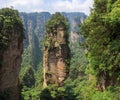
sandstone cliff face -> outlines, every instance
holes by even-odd
[[[5,91],[10,91],[10,97],[12,97],[12,100],[18,100],[18,83],[19,85],[18,81],[19,83],[18,77],[20,69],[22,59],[21,54],[22,56],[23,47],[23,43],[19,43],[18,36],[19,35],[13,35],[12,37],[11,35],[11,40],[12,40],[7,49],[3,52],[2,57],[3,55],[3,63],[0,69],[0,90]]]
[[[47,34],[47,38],[49,38],[49,41],[51,48],[46,46],[44,48],[43,62],[44,70],[44,86],[46,86],[50,84],[57,84],[59,86],[63,85],[63,83],[66,78],[68,73],[67,72],[67,58],[69,54],[68,44],[67,46],[66,43],[67,45],[66,41],[65,34],[63,30],[63,28],[59,28],[57,29],[57,33],[56,35],[51,33],[49,34]]]

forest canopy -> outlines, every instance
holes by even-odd
[[[120,23],[120,1],[118,0],[94,0],[94,7],[92,10],[91,14],[87,19],[82,26],[81,31],[81,32],[86,39],[85,46],[86,44],[86,49],[88,50],[87,54],[88,60],[89,58],[89,63],[88,67],[89,73],[96,77],[97,84],[96,82],[96,84],[99,89],[99,90],[103,90],[107,88],[109,86],[114,86],[119,84],[120,82],[119,69],[120,71],[120,27],[119,29]]]

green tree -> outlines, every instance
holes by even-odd
[[[21,79],[23,86],[29,87],[30,88],[35,85],[35,81],[34,72],[32,67],[27,67],[24,73],[23,74],[22,78]]]
[[[87,19],[82,26],[82,33],[86,39],[85,44],[86,44],[86,48],[88,51],[87,56],[89,60],[89,64],[88,67],[89,73],[96,77],[96,84],[99,90],[103,90],[107,88],[109,86],[117,85],[119,83],[119,79],[120,59],[120,27],[119,29],[120,21],[120,7],[119,9],[120,1],[118,0],[94,0],[94,7],[92,10],[91,14]]]
[[[63,27],[63,29],[66,33],[67,32],[69,27],[67,19],[62,15],[61,14],[57,12],[58,13],[53,14],[50,19],[50,20],[47,21],[46,26],[46,32],[48,33],[52,33],[56,34],[57,32],[57,28],[59,27]]]

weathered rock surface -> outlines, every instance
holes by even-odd
[[[53,41],[53,47],[51,48],[45,46],[44,49],[43,63],[44,69],[44,86],[46,86],[50,84],[58,84],[56,85],[61,86],[66,78],[68,73],[67,70],[67,58],[69,54],[69,49],[67,43],[66,45],[66,41],[65,34],[63,28],[59,28],[57,29],[57,33],[56,35],[51,33],[52,34],[46,34],[49,36],[46,36],[50,38],[48,39],[52,39],[49,41]]]
[[[0,9],[0,18],[4,20],[1,20],[0,23],[0,56],[0,100],[19,100],[19,73],[21,65],[22,60],[23,42],[24,34],[24,30],[22,22],[18,14],[18,11],[13,9],[7,8],[2,8],[4,9]]]
[[[13,97],[12,100],[18,100],[18,92],[19,94],[18,89],[19,81],[18,77],[19,73],[22,60],[22,57],[21,57],[23,49],[23,43],[19,43],[18,40],[18,35],[15,36],[14,34],[11,38],[12,42],[10,43],[8,47],[3,53],[3,63],[0,69],[0,90],[5,91],[10,91],[11,93],[10,92],[10,97]]]

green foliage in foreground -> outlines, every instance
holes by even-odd
[[[30,66],[26,66],[26,68],[21,70],[20,78],[21,82],[21,86],[22,84],[21,89],[21,94],[22,100],[28,100],[32,98],[32,100],[39,100],[40,98],[40,92],[42,91],[43,87],[43,71],[42,64],[40,64],[37,70],[35,70],[31,67]]]
[[[23,85],[30,88],[31,87],[35,85],[35,82],[34,71],[32,67],[28,67],[24,70],[26,71],[22,74],[21,79]]]
[[[117,85],[120,81],[120,71],[119,73],[120,67],[120,27],[119,29],[120,23],[120,9],[119,4],[120,6],[120,1],[118,0],[94,0],[94,9],[93,9],[91,14],[81,27],[83,36],[86,38],[86,48],[88,51],[87,56],[89,60],[89,64],[88,67],[89,73],[96,77],[96,84],[99,89],[99,90],[103,90],[107,88],[108,86],[112,86]]]
[[[61,97],[64,100],[118,100],[120,99],[119,94],[120,94],[120,90],[119,87],[111,87],[106,90],[102,91],[96,90],[86,78],[84,78],[84,80],[77,79],[73,81],[72,79],[72,82],[70,78],[65,82],[65,86],[61,87],[53,86],[53,85],[46,88],[41,91],[39,97],[40,95],[40,100],[61,100]]]
[[[73,93],[69,91],[70,90],[65,87],[59,87],[54,85],[50,85],[52,86],[49,86],[42,90],[40,96],[40,100],[63,100],[61,99],[66,100],[75,100],[75,97]]]

